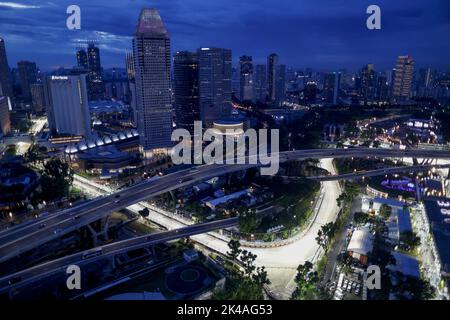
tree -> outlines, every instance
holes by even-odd
[[[232,259],[234,263],[240,254],[241,254],[242,250],[241,248],[240,250],[241,245],[239,241],[237,240],[233,240],[233,239],[229,241],[228,246],[230,249],[231,250],[227,252],[227,254],[231,260]]]
[[[53,158],[45,163],[43,172],[41,177],[41,181],[42,197],[46,200],[51,200],[60,198],[64,197],[68,195],[70,186],[72,185],[73,179],[73,172],[69,165],[57,158]]]
[[[241,252],[240,259],[244,270],[244,274],[237,273],[235,270],[230,270],[230,276],[227,276],[225,290],[221,291],[214,291],[212,298],[218,300],[262,300],[264,297],[263,292],[265,284],[270,284],[270,280],[268,278],[264,267],[260,267],[256,268],[254,264],[257,256],[246,250],[241,250],[240,245],[238,241],[233,240],[229,242],[230,252],[226,253],[231,257],[236,258]]]
[[[313,264],[307,260],[303,265],[299,265],[297,269],[297,274],[295,279],[297,286],[295,290],[292,295],[291,299],[296,300],[310,300],[319,298],[319,291],[317,288],[319,282],[319,278],[317,272],[313,270]]]
[[[150,213],[148,208],[145,208],[141,210],[140,209],[139,213],[141,216],[145,218],[149,216],[149,212]]]
[[[392,211],[392,208],[389,206],[385,204],[382,204],[379,211],[380,216],[385,220],[388,220],[391,215]]]
[[[259,267],[257,268],[255,273],[252,276],[253,281],[259,286],[268,285],[271,283],[267,276],[267,271],[265,271],[265,267],[263,266],[264,267]]]
[[[336,231],[336,227],[334,223],[333,222],[329,222],[321,227],[321,228],[318,232],[317,236],[315,240],[319,245],[321,247],[326,251],[327,251],[329,243],[331,239],[334,235]]]
[[[363,225],[370,221],[370,218],[368,214],[363,212],[355,212],[354,217],[354,222],[358,225]]]
[[[255,212],[251,211],[243,213],[239,216],[239,230],[243,233],[251,233],[255,231],[258,228],[259,224],[260,224]]]
[[[255,259],[256,261],[257,255],[253,254],[249,251],[245,250],[243,250],[240,257],[240,262],[241,260],[244,270],[244,272],[247,277],[251,277],[254,271],[256,270],[256,266],[254,264]]]
[[[411,250],[413,250],[421,244],[420,237],[419,237],[412,231],[403,231],[400,236],[400,238],[401,242],[402,242],[411,248]]]

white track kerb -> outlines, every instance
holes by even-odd
[[[279,169],[279,129],[273,129],[269,130],[265,129],[248,129],[244,132],[232,129],[227,129],[225,133],[215,129],[207,129],[203,135],[202,121],[194,121],[194,138],[187,129],[177,129],[172,132],[171,140],[179,143],[173,147],[171,151],[172,162],[177,165],[181,164],[194,164],[198,165],[207,164],[235,164],[239,165],[248,164],[262,164],[260,169],[261,175],[276,175]],[[203,142],[211,142],[206,146],[203,150]],[[193,146],[194,158],[193,163],[191,157]],[[268,141],[268,131],[270,131],[270,141]],[[245,147],[248,142],[248,148]]]

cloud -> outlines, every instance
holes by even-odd
[[[23,59],[36,61],[43,68],[57,64],[73,65],[76,45],[93,39],[100,46],[103,66],[122,66],[124,61],[123,52],[131,47],[131,40],[141,8],[151,6],[157,8],[170,34],[172,51],[194,50],[202,46],[218,46],[232,49],[235,62],[241,54],[252,55],[255,62],[264,63],[268,54],[274,52],[279,53],[282,63],[296,67],[310,67],[321,70],[332,70],[338,68],[358,69],[365,63],[373,62],[379,70],[392,68],[398,54],[412,54],[419,65],[450,68],[450,42],[444,41],[450,32],[450,15],[446,14],[450,6],[450,0],[376,0],[382,11],[382,30],[377,32],[368,31],[366,27],[366,7],[374,2],[370,0],[257,0],[151,0],[130,0],[125,4],[118,0],[76,0],[81,9],[81,30],[68,31],[66,27],[66,7],[74,2],[70,0],[47,1],[43,0],[12,0],[8,2],[0,2],[0,31],[7,44],[8,58],[11,64]],[[34,10],[20,10],[40,7],[39,14]]]
[[[39,6],[33,5],[29,5],[13,2],[0,2],[0,7],[4,7],[12,9],[36,9],[41,7]]]

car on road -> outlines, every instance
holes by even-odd
[[[42,229],[46,227],[46,225],[47,224],[43,223],[39,225],[39,229]]]
[[[59,233],[63,231],[61,230],[63,229],[59,228],[55,230],[54,229],[54,234],[58,234]]]

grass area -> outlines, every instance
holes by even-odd
[[[266,234],[267,229],[274,226],[282,225],[286,228],[283,234],[283,238],[287,238],[292,235],[292,231],[296,228],[298,231],[305,227],[305,226],[313,214],[312,205],[320,188],[320,183],[307,179],[292,181],[288,183],[284,183],[275,178],[262,182],[266,185],[274,192],[274,206],[283,208],[284,210],[273,217],[266,217],[262,219],[260,224],[254,232],[256,236],[259,232],[264,241],[273,241],[273,236]]]

